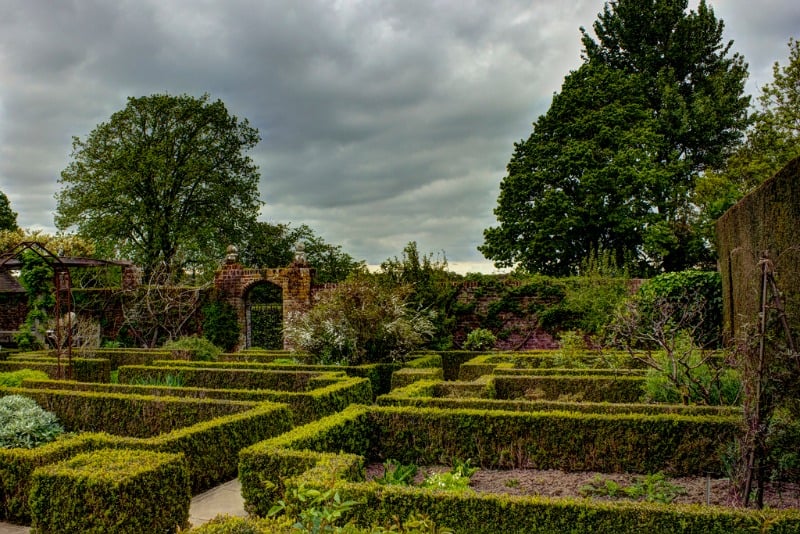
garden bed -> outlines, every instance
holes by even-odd
[[[677,504],[708,504],[720,506],[733,506],[733,486],[728,478],[683,477],[665,478],[667,485],[659,483],[657,477],[645,477],[641,475],[614,473],[582,472],[567,472],[559,470],[513,469],[506,470],[480,469],[471,477],[469,487],[477,493],[485,493],[526,496],[588,498],[602,501],[645,500],[645,496],[635,499],[624,495],[624,488],[649,487],[651,499],[657,502],[668,500]],[[775,509],[800,508],[800,486],[793,484],[768,485],[765,492],[765,506]],[[419,467],[413,483],[419,485],[429,473],[449,471],[450,467],[440,466]],[[371,463],[366,468],[366,480],[383,477],[384,468],[382,463]],[[608,490],[599,488],[618,488],[619,495],[610,497]],[[599,489],[591,494],[581,489],[592,486]]]

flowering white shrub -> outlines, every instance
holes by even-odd
[[[303,350],[317,357],[317,363],[358,365],[364,363],[392,361],[403,359],[404,355],[423,344],[435,331],[428,312],[411,310],[405,300],[407,290],[402,287],[382,287],[372,276],[361,274],[339,284],[336,288],[324,294],[314,307],[307,313],[290,315],[284,330],[286,338],[293,347]]]

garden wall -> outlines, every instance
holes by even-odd
[[[757,324],[759,305],[761,268],[759,263],[765,253],[774,266],[776,281],[783,298],[787,317],[792,330],[796,332],[800,324],[800,240],[797,235],[800,224],[800,158],[797,158],[731,208],[717,221],[716,230],[718,239],[719,263],[723,286],[723,314],[725,335],[731,341],[748,329],[754,329]]]

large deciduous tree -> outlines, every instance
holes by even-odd
[[[594,25],[597,42],[583,29],[584,63],[578,70],[569,74],[547,113],[535,121],[532,136],[516,144],[495,210],[499,226],[484,230],[485,242],[479,249],[499,267],[518,266],[530,271],[561,275],[578,271],[582,259],[594,251],[607,250],[636,273],[651,270],[678,270],[711,260],[707,246],[695,226],[697,214],[691,199],[698,174],[720,164],[737,143],[746,124],[749,98],[742,94],[748,69],[739,55],[730,55],[730,45],[722,42],[723,25],[702,0],[696,12],[687,10],[687,0],[621,0],[607,4]]]
[[[5,194],[0,190],[0,230],[17,230],[17,213],[12,210],[9,200]]]
[[[57,193],[56,225],[60,228],[76,227],[79,234],[95,241],[102,254],[127,256],[142,265],[148,275],[157,272],[158,265],[165,265],[172,276],[187,267],[208,264],[222,256],[226,245],[240,240],[244,231],[255,219],[260,205],[257,167],[245,153],[259,141],[259,133],[248,122],[231,115],[221,101],[211,102],[207,94],[201,97],[156,95],[129,99],[126,107],[98,126],[85,139],[73,138],[72,162],[61,173],[62,190]]]

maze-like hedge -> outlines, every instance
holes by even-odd
[[[389,459],[423,466],[467,459],[482,467],[496,469],[522,468],[680,475],[719,475],[723,468],[720,455],[740,428],[740,407],[683,406],[641,403],[644,369],[624,354],[500,353],[443,352],[418,354],[403,365],[326,366],[302,364],[305,358],[280,351],[246,352],[224,355],[220,362],[197,362],[170,358],[163,352],[109,351],[86,354],[85,381],[26,380],[20,388],[0,388],[0,395],[25,394],[57,414],[67,428],[78,434],[32,450],[0,450],[0,519],[58,525],[77,525],[69,512],[52,517],[37,504],[49,499],[69,505],[76,496],[56,476],[82,484],[90,464],[101,487],[119,475],[133,492],[153,483],[154,473],[186,471],[191,492],[196,493],[239,475],[248,511],[261,516],[298,485],[328,489],[333,482],[341,498],[359,501],[348,517],[362,525],[387,524],[418,511],[438,522],[465,533],[527,532],[800,532],[800,513],[794,511],[753,513],[728,508],[437,492],[416,487],[384,486],[365,481],[364,465]],[[173,455],[142,460],[149,467],[140,475],[128,477],[111,450]],[[54,366],[46,354],[21,355],[2,362],[15,369],[27,365]],[[185,498],[179,489],[163,493],[180,523]],[[179,375],[183,387],[142,385],[166,380]],[[107,384],[106,371],[118,368],[120,384]],[[97,499],[114,503],[113,491],[102,490]]]

